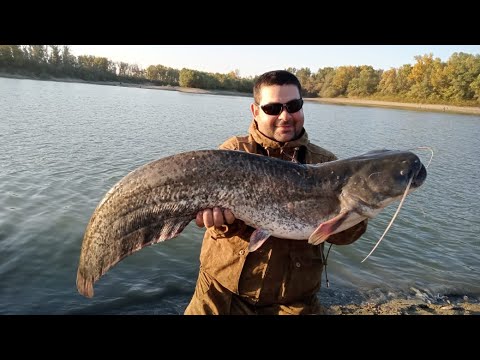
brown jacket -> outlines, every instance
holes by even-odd
[[[257,306],[268,306],[274,304],[310,303],[320,288],[322,269],[324,265],[323,244],[319,246],[310,245],[307,241],[280,239],[271,236],[256,252],[248,253],[249,238],[254,229],[239,220],[232,224],[221,229],[211,228],[206,231],[200,253],[201,270],[217,281],[220,285],[237,295],[249,304]],[[237,150],[266,155],[287,160],[299,160],[304,163],[320,163],[335,160],[335,155],[328,151],[309,142],[306,131],[299,139],[288,143],[281,144],[266,137],[258,131],[255,121],[250,125],[249,136],[236,136],[229,139],[220,146],[221,149]],[[330,237],[327,241],[338,244],[348,244],[358,239],[366,230],[367,220],[343,232]]]

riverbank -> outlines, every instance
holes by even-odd
[[[401,102],[371,100],[361,99],[339,98],[305,98],[305,101],[309,101],[330,104],[374,107],[397,108],[441,112],[456,113],[474,115],[480,115],[480,107],[466,107],[448,105],[434,104],[405,103]],[[0,73],[0,77],[53,81],[66,82],[85,83],[99,85],[113,86],[132,87],[156,90],[178,91],[188,93],[248,97],[252,97],[252,93],[244,93],[235,91],[217,90],[209,90],[176,86],[159,86],[152,83],[139,84],[133,83],[113,81],[87,81],[78,79],[62,78],[55,78],[43,79],[30,77],[21,75]]]
[[[480,315],[480,304],[472,302],[467,299],[450,302],[449,300],[442,303],[431,303],[423,301],[419,299],[396,299],[380,303],[370,303],[339,305],[333,305],[325,308],[325,315]]]
[[[341,291],[329,288],[323,288],[320,292],[319,299],[324,311],[324,315],[480,315],[480,296],[473,294],[435,294],[428,290],[414,287],[413,286],[406,290],[367,289],[345,289]]]
[[[338,98],[307,98],[304,100],[318,102],[322,103],[342,105],[363,106],[381,107],[390,108],[412,109],[419,110],[441,112],[458,113],[476,115],[480,115],[480,107],[464,107],[448,105],[432,104],[403,103],[401,102],[383,101],[360,99]]]
[[[234,96],[251,97],[253,94],[234,91],[218,90],[210,90],[167,85],[163,86],[156,85],[152,83],[146,83],[142,84],[116,81],[92,81],[69,78],[56,78],[52,77],[45,79],[36,77],[13,74],[0,73],[0,77],[19,79],[26,79],[44,81],[69,82],[72,83],[81,83],[98,85],[109,86],[113,86],[130,87],[148,89],[157,90],[176,91],[188,93]]]

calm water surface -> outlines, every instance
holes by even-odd
[[[231,135],[246,134],[251,118],[249,110],[250,98],[192,94],[147,89],[0,78],[0,314],[182,314],[193,292],[199,265],[198,259],[203,231],[191,223],[177,239],[145,248],[119,263],[95,284],[95,298],[87,299],[78,294],[75,283],[83,232],[94,209],[107,190],[130,171],[152,160],[183,151],[215,148]],[[351,246],[332,247],[329,257],[328,274],[331,287],[320,290],[320,299],[327,304],[367,300],[374,301],[400,296],[414,296],[417,289],[432,296],[455,295],[480,299],[480,218],[478,208],[480,201],[480,136],[480,117],[476,116],[322,104],[307,102],[305,106],[306,127],[312,141],[332,151],[342,158],[381,148],[408,149],[420,146],[432,146],[435,152],[424,186],[407,198],[399,216],[384,240],[367,262],[360,263],[381,236],[396,208],[394,204],[370,222],[366,234]],[[428,152],[417,152],[426,163],[429,159]]]

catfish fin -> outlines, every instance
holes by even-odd
[[[121,260],[135,252],[147,246],[170,239],[177,237],[192,220],[192,216],[189,215],[157,220],[157,222],[147,221],[138,225],[135,222],[138,218],[130,219],[130,224],[124,217],[118,226],[122,231],[118,237],[107,238],[108,242],[101,237],[90,233],[91,229],[87,229],[87,241],[84,240],[80,257],[80,262],[77,273],[77,288],[80,294],[90,298],[94,296],[93,285],[100,277]]]
[[[326,240],[331,235],[335,233],[335,232],[349,216],[350,211],[345,211],[347,212],[342,212],[336,216],[331,219],[320,224],[314,232],[310,236],[308,240],[308,244],[318,245]]]
[[[253,252],[262,246],[263,243],[267,240],[270,235],[270,231],[260,228],[258,228],[251,234],[250,239],[249,248],[249,252]]]

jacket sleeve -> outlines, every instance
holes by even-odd
[[[350,228],[339,233],[333,235],[329,237],[326,241],[329,243],[337,245],[347,245],[352,243],[359,239],[365,232],[367,228],[368,220],[365,220]]]

